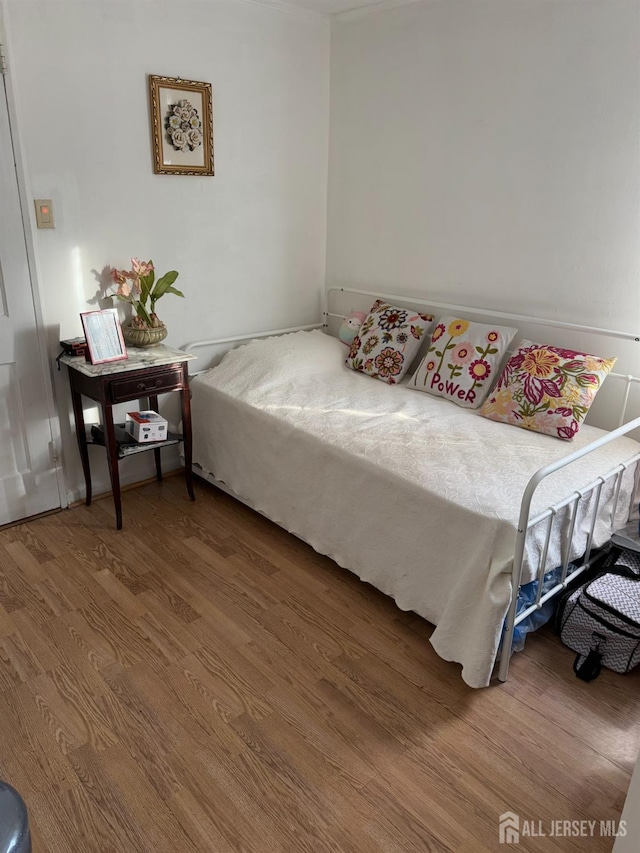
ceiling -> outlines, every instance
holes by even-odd
[[[287,5],[291,6],[295,6],[306,10],[328,15],[335,14],[361,8],[389,5],[388,0],[286,0]]]

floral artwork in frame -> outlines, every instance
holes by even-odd
[[[214,176],[212,87],[210,83],[191,81],[149,74],[149,82],[154,168],[156,174],[200,175]]]

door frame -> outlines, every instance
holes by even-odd
[[[44,385],[46,410],[50,425],[53,451],[52,456],[52,464],[55,474],[61,508],[66,508],[69,503],[62,461],[62,447],[59,415],[56,410],[51,371],[52,367],[52,359],[48,351],[42,308],[43,304],[33,228],[29,212],[31,194],[25,164],[24,152],[21,144],[16,105],[16,99],[11,72],[11,55],[7,44],[9,40],[4,0],[0,0],[0,99],[6,94],[6,99],[17,181],[22,229],[24,237],[34,314],[39,361]]]

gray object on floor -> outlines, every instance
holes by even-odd
[[[0,853],[31,853],[32,849],[30,835],[27,810],[24,801],[17,791],[7,783],[0,781]]]

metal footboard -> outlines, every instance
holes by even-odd
[[[522,499],[514,550],[511,599],[503,635],[498,677],[503,683],[507,678],[515,627],[563,590],[589,567],[593,544],[593,536],[597,518],[610,508],[610,532],[614,533],[614,523],[622,479],[624,472],[640,460],[640,453],[619,464],[606,474],[531,518],[531,504],[535,491],[545,478],[628,433],[640,427],[640,418],[636,418],[556,462],[542,468],[534,474],[527,485]],[[523,566],[527,536],[535,527],[546,522],[547,526],[544,544],[536,572],[537,586],[536,601],[516,616],[517,606],[522,582]],[[559,511],[570,506],[569,531],[564,549],[561,578],[551,589],[544,591],[544,578],[547,570],[546,563],[553,522]],[[594,504],[588,516],[590,526],[585,553],[581,565],[570,570],[570,562],[579,502],[595,493]],[[613,479],[613,494],[608,507],[601,508],[602,487]]]

